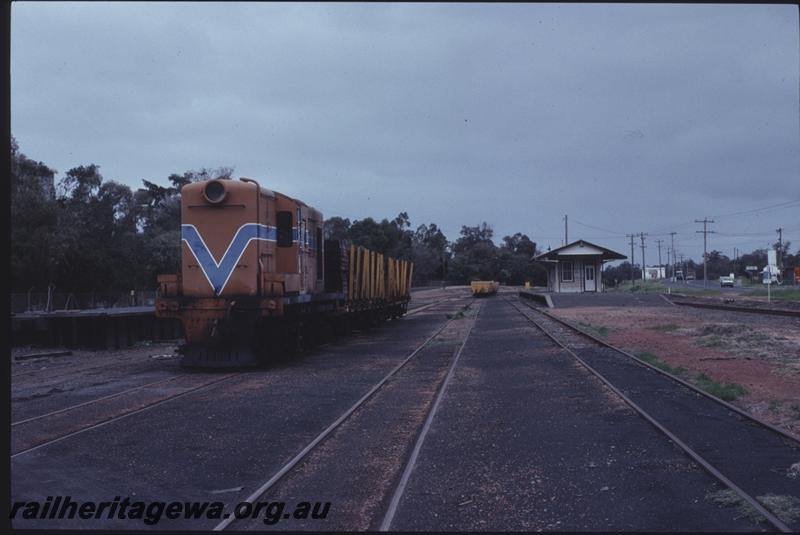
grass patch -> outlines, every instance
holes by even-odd
[[[677,330],[680,328],[678,325],[671,323],[667,324],[663,324],[652,326],[647,329],[663,332],[672,332]]]
[[[718,347],[722,346],[724,342],[722,338],[718,335],[711,335],[709,337],[699,341],[697,345],[703,347]]]
[[[732,401],[749,393],[743,386],[736,383],[724,383],[715,381],[705,374],[701,373],[695,377],[694,382],[696,386],[714,396],[726,401]]]
[[[765,520],[763,516],[753,507],[742,499],[737,493],[730,489],[723,490],[707,493],[705,499],[714,503],[721,507],[736,507],[738,514],[754,523],[759,523]]]
[[[745,387],[737,383],[724,383],[715,381],[702,372],[691,380],[697,387],[725,401],[733,401],[739,397],[750,394]],[[661,370],[676,376],[685,375],[687,371],[684,367],[674,367],[663,361],[651,352],[640,352],[635,355],[643,361]]]
[[[601,337],[607,337],[609,333],[609,328],[605,326],[594,326],[588,323],[580,321],[582,322],[578,322],[578,325],[588,330],[592,331]]]
[[[653,354],[649,352],[641,352],[636,354],[640,359],[668,373],[675,375],[679,375],[684,374],[687,370],[682,367],[673,367],[661,360]]]
[[[769,293],[771,299],[782,300],[800,301],[800,289],[794,288],[772,288]],[[743,293],[743,295],[752,296],[761,296],[766,297],[769,291],[765,288],[758,288]]]
[[[468,316],[467,312],[470,306],[469,304],[463,306],[460,310],[453,314],[446,314],[447,319],[455,320],[462,319],[466,317],[472,317]]]
[[[790,524],[800,520],[800,499],[793,496],[768,494],[763,496],[758,496],[757,499],[768,508],[771,512],[785,523]]]
[[[627,293],[633,292],[638,293],[667,293],[667,286],[662,283],[649,281],[644,283],[638,278],[636,285],[631,286],[630,281],[623,283],[614,288],[608,288],[607,291],[613,291]]]
[[[800,499],[793,496],[785,495],[766,494],[755,498],[782,521],[790,525],[800,519]],[[761,514],[732,490],[726,489],[706,494],[705,499],[723,507],[735,507],[740,515],[755,523],[762,523],[765,519]]]

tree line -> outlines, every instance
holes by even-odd
[[[157,274],[178,272],[180,268],[180,190],[185,184],[214,178],[231,179],[232,167],[206,168],[168,175],[165,186],[145,179],[136,191],[124,184],[103,177],[97,164],[82,165],[68,170],[60,180],[55,180],[56,171],[22,153],[12,135],[11,142],[11,266],[12,292],[45,291],[51,284],[65,292],[108,292],[156,288]],[[423,285],[443,281],[447,284],[467,284],[473,280],[497,280],[505,284],[546,285],[546,273],[543,267],[530,261],[539,251],[535,242],[521,232],[505,237],[495,245],[493,228],[485,222],[472,226],[462,226],[458,239],[450,242],[435,223],[423,224],[413,229],[407,212],[402,212],[394,218],[377,221],[370,217],[358,220],[332,216],[324,222],[324,234],[327,239],[345,239],[383,254],[415,262],[413,285]],[[767,249],[757,249],[734,260],[714,249],[708,255],[709,280],[733,272],[738,277],[746,276],[746,265],[762,267],[767,263]],[[604,268],[603,279],[608,287],[631,278],[630,262]],[[790,242],[783,242],[779,254],[784,266],[800,266],[800,250],[794,255],[789,253]],[[703,263],[687,260],[687,267],[702,278]],[[641,268],[634,265],[634,279],[641,279]]]
[[[180,190],[185,184],[214,178],[230,179],[234,170],[229,167],[194,170],[168,175],[165,186],[145,179],[136,190],[117,181],[104,178],[97,164],[82,165],[70,169],[56,182],[56,170],[21,153],[13,135],[11,141],[11,266],[12,292],[43,291],[52,285],[64,292],[105,292],[155,288],[157,274],[178,272],[180,268]],[[458,239],[451,243],[434,222],[411,229],[410,215],[403,211],[396,218],[377,221],[370,217],[352,221],[347,218],[331,217],[323,225],[326,239],[344,239],[387,255],[415,262],[413,285],[422,285],[445,280],[447,284],[466,284],[473,280],[498,280],[507,284],[545,284],[545,270],[530,261],[537,252],[536,243],[523,233],[506,236],[496,246],[492,227],[484,222],[476,226],[463,226]]]
[[[708,280],[717,280],[722,276],[733,273],[736,278],[745,278],[754,277],[754,281],[760,281],[761,269],[768,263],[768,248],[760,248],[732,259],[718,250],[711,250],[707,255],[707,265]],[[792,275],[785,271],[796,266],[800,266],[800,249],[794,254],[790,253],[791,242],[787,241],[780,243],[776,242],[772,247],[777,253],[777,257],[784,270],[784,277],[791,282]],[[608,286],[614,286],[622,282],[631,280],[631,264],[628,260],[615,266],[607,266],[603,272],[603,283]],[[676,265],[676,269],[681,269],[684,273],[693,272],[697,280],[702,280],[704,272],[704,261],[698,262],[690,259]],[[642,279],[641,264],[633,264],[633,277],[635,281]],[[755,274],[746,272],[747,266],[754,266],[759,269]],[[666,276],[672,276],[671,268]]]

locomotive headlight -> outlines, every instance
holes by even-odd
[[[225,186],[221,180],[213,180],[207,183],[203,191],[203,195],[208,202],[212,204],[219,204],[225,199],[227,192]]]

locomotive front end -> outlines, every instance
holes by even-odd
[[[274,275],[276,248],[279,232],[293,234],[291,220],[281,229],[276,228],[276,195],[248,178],[239,181],[214,179],[185,185],[181,191],[181,271],[177,275],[159,275],[159,297],[156,302],[156,315],[181,319],[187,343],[181,348],[184,366],[223,367],[255,365],[258,361],[256,334],[258,323],[264,318],[282,315],[283,284]]]

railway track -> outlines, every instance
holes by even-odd
[[[180,374],[134,387],[98,398],[55,410],[39,415],[22,419],[10,425],[13,427],[43,418],[72,410],[136,391],[144,389],[163,383],[170,382],[187,374]],[[130,357],[122,361],[118,360],[94,366],[69,365],[49,369],[54,373],[46,375],[45,379],[62,378],[66,373],[73,374],[82,374],[86,372],[108,368],[119,367],[122,363],[133,360],[135,364],[143,365],[147,368],[158,368],[157,364],[148,359]],[[405,315],[413,315],[424,311],[438,305],[448,303],[459,298],[451,298],[431,303],[409,310]],[[13,375],[12,377],[35,374],[38,369]],[[41,380],[42,376],[35,379]]]
[[[114,357],[106,357],[113,361],[86,367],[85,363],[67,362],[63,364],[59,363],[48,367],[47,370],[52,373],[44,375],[52,377],[67,373],[83,373],[88,371],[97,370],[119,366],[120,360]],[[442,303],[450,302],[460,298],[456,297],[433,302],[408,310],[406,316],[414,315]],[[42,375],[42,370],[38,369],[27,370],[16,373],[12,373],[11,378],[26,376],[30,376],[35,374]],[[124,361],[134,361],[141,364],[152,364],[148,357],[143,358],[129,357]]]
[[[451,302],[455,300],[460,299],[456,297],[434,302],[411,309],[406,312],[405,316],[412,315],[423,311],[438,305]]]
[[[619,396],[640,415],[737,496],[740,501],[756,511],[775,529],[782,532],[800,531],[800,517],[780,517],[780,503],[800,499],[800,486],[789,475],[789,468],[800,460],[800,441],[785,431],[757,419],[734,406],[706,393],[681,379],[656,368],[551,314],[527,304],[521,308],[506,297],[507,302]]]
[[[31,452],[45,446],[133,415],[186,395],[242,375],[248,372],[237,372],[221,376],[204,374],[199,382],[196,374],[184,373],[133,387],[97,398],[12,422],[11,427],[14,431],[12,438],[12,458]],[[158,393],[143,402],[136,403],[135,395],[140,394],[147,396],[148,390],[156,389],[189,378],[189,384],[171,393],[163,394]],[[458,298],[435,301],[411,310],[405,315],[412,315],[442,304],[446,304]],[[70,417],[79,409],[92,413],[88,421],[80,422],[80,416],[74,419]],[[119,401],[126,397],[134,397],[127,406],[119,406]],[[74,371],[85,371],[108,367],[113,364],[108,364]]]
[[[102,360],[109,361],[90,366],[86,366],[86,362],[73,362],[57,363],[46,368],[47,373],[43,373],[45,370],[39,369],[28,370],[11,374],[12,378],[25,376],[38,375],[35,379],[37,380],[43,377],[54,377],[68,373],[83,373],[88,371],[114,367],[119,365],[120,363],[153,364],[153,360],[148,357],[139,358],[132,356],[122,359],[109,355],[101,358]]]
[[[401,499],[404,493],[411,475],[416,465],[421,449],[444,395],[453,375],[462,352],[474,327],[474,323],[472,324],[454,356],[447,373],[439,388],[435,399],[427,415],[426,419],[414,445],[412,452],[405,465],[381,523],[378,531],[389,531],[397,511]],[[479,308],[474,320],[481,312]]]
[[[189,374],[181,374],[175,376],[133,387],[117,392],[62,408],[31,417],[25,418],[11,423],[11,428],[21,425],[43,419],[52,416],[70,411],[96,403],[104,401],[137,391],[149,388],[161,384],[174,381]]]
[[[741,306],[694,301],[682,298],[670,298],[670,296],[665,296],[668,302],[677,305],[708,309],[769,315],[774,315],[800,318],[800,309],[772,308],[768,308],[760,306]]]
[[[19,421],[12,425],[14,432],[12,436],[12,459],[66,439],[142,412],[198,391],[218,384],[244,374],[244,372],[236,372],[223,375],[204,376],[206,380],[191,381],[183,388],[165,395],[156,392],[154,396],[136,405],[129,405],[121,407],[114,407],[112,401],[125,395],[142,392],[168,380],[159,381],[93,400],[38,416]],[[87,414],[88,420],[83,422],[70,418],[70,413],[75,409],[101,405],[105,402],[107,407],[100,406],[96,415]],[[191,373],[170,379],[175,380],[188,377],[195,378]]]
[[[416,347],[397,365],[378,381],[361,397],[321,432],[312,439],[296,454],[276,471],[250,495],[239,503],[255,503],[286,476],[328,438],[334,431],[340,427],[379,392],[389,381],[393,379],[444,331],[455,319],[455,316],[442,324],[435,332]],[[387,513],[390,522],[399,499],[420,448],[446,387],[449,382],[463,348],[469,337],[469,331],[461,343],[449,366],[446,376],[437,387],[438,393],[429,410],[427,418],[419,435],[410,459],[406,465],[400,482],[395,490],[390,508],[391,514]],[[230,515],[214,527],[214,531],[224,531],[240,520],[234,513]],[[415,310],[420,311],[452,300],[446,300],[421,307]],[[473,297],[464,308],[464,310],[472,306],[475,301]]]

